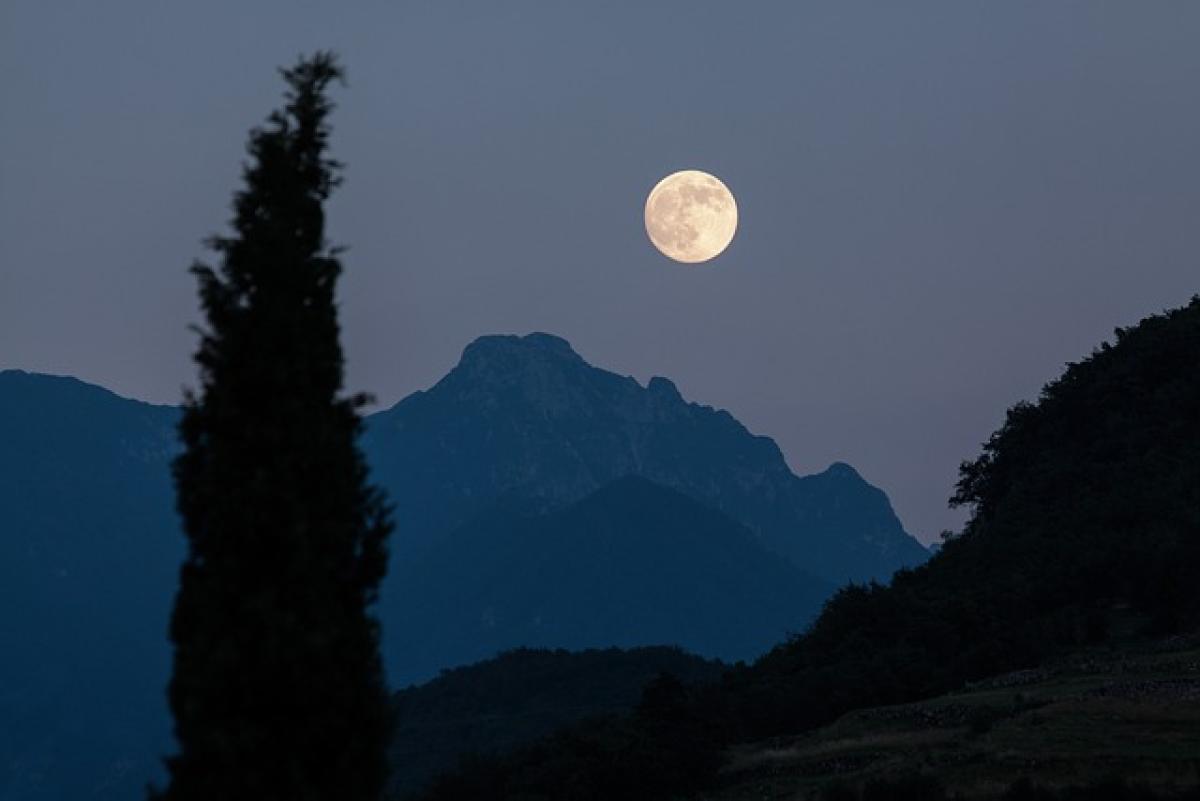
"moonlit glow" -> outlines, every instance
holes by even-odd
[[[661,180],[650,192],[645,205],[645,225],[650,240],[661,253],[678,262],[695,263],[708,261],[723,252],[733,239],[738,223],[737,205],[730,190],[715,176],[696,170],[686,170],[674,173]]]

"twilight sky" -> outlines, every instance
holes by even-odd
[[[800,474],[844,459],[889,493],[909,531],[927,541],[961,519],[945,507],[961,459],[973,456],[1011,403],[1027,397],[1120,326],[1186,301],[1200,285],[1200,3],[1157,1],[731,2],[724,0],[630,2],[218,2],[3,0],[0,17],[0,366],[74,375],[140,399],[174,403],[193,376],[195,286],[185,269],[226,221],[248,130],[279,102],[277,67],[314,48],[337,49],[349,70],[349,85],[336,93],[334,149],[348,171],[330,210],[330,239],[350,245],[340,296],[351,389],[372,391],[384,405],[437,380],[480,333],[547,331],[564,336],[592,363],[636,378],[669,375],[688,399],[727,408],[753,431],[773,436]],[[736,194],[741,218],[738,237],[718,261],[699,266],[668,263],[647,242],[641,218],[645,194],[665,174],[684,167],[712,171]]]

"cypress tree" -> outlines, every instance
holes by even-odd
[[[342,397],[343,364],[334,294],[341,263],[325,240],[323,204],[339,180],[340,165],[326,156],[331,106],[325,92],[343,73],[333,55],[321,52],[284,71],[286,104],[250,133],[243,188],[234,195],[233,235],[209,240],[221,266],[193,265],[206,322],[195,358],[202,378],[199,393],[189,392],[180,429],[185,449],[174,464],[177,500],[189,546],[170,626],[175,666],[168,693],[180,750],[168,760],[170,786],[153,797],[174,801],[335,799],[342,801],[379,798],[386,776],[386,747],[390,724],[373,607],[386,563],[385,540],[391,529],[389,511],[380,493],[368,484],[366,466],[356,443],[365,396]]]

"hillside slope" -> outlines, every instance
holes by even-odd
[[[529,516],[501,508],[457,530],[421,555],[399,562],[391,579],[396,601],[388,621],[394,649],[405,656],[403,674],[424,678],[443,666],[468,664],[517,646],[579,649],[612,646],[627,647],[671,643],[701,655],[733,661],[755,658],[786,634],[803,630],[833,589],[770,552],[744,527],[682,494],[634,476],[612,482],[570,506],[549,514]]]
[[[947,542],[927,565],[897,574],[891,587],[850,587],[837,595],[809,635],[779,648],[757,665],[750,681],[787,687],[767,706],[746,709],[750,729],[780,731],[824,721],[848,709],[935,694],[970,679],[1039,662],[1059,649],[1107,640],[1115,604],[1142,616],[1145,633],[1168,632],[1200,625],[1200,584],[1195,578],[1200,559],[1200,370],[1200,301],[1142,321],[1046,386],[1037,403],[1015,405],[978,460],[963,465],[956,500],[975,510],[963,533]],[[835,677],[828,666],[841,666]]]
[[[832,724],[804,734],[737,746],[728,752],[718,787],[704,796],[711,801],[739,801],[775,797],[824,799],[836,785],[846,798],[873,785],[902,785],[920,774],[929,795],[971,799],[996,799],[1022,779],[1042,789],[1087,788],[1116,778],[1166,795],[1200,786],[1200,636],[1112,648],[1085,649],[1036,668],[993,677],[938,697],[900,705],[862,709],[846,714]]]

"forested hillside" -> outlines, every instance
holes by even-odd
[[[396,728],[391,746],[395,765],[391,787],[397,796],[420,788],[439,772],[451,768],[471,754],[502,754],[577,721],[628,712],[640,701],[644,687],[661,674],[669,673],[688,686],[717,679],[724,666],[719,662],[701,659],[675,647],[657,647],[626,649],[609,648],[575,652],[543,649],[518,649],[474,665],[445,671],[433,681],[399,691],[395,696]]]
[[[972,678],[1037,662],[1060,647],[1100,642],[1111,636],[1115,609],[1128,608],[1145,634],[1169,633],[1197,624],[1200,607],[1200,401],[1200,299],[1188,306],[1116,332],[1115,344],[1106,344],[1045,387],[1037,402],[1016,404],[975,461],[964,463],[954,503],[970,505],[974,512],[962,535],[950,538],[927,566],[898,573],[890,587],[874,585],[847,587],[834,598],[809,634],[777,649],[746,676],[747,686],[776,686],[770,705],[747,704],[742,722],[748,733],[780,731],[824,721],[848,708],[892,702],[937,692]]]

